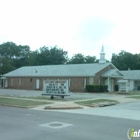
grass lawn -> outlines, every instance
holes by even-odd
[[[131,91],[130,94],[131,95],[125,98],[129,98],[140,99],[140,91]]]
[[[21,100],[21,98],[25,99],[29,99],[42,100],[50,100],[50,97],[49,96],[45,97],[47,96],[39,96],[35,97],[31,96],[33,97],[21,96],[11,95],[13,96],[9,95],[0,95],[0,98],[2,96],[3,97],[7,97],[20,98]]]
[[[26,99],[30,99],[41,100],[52,101],[50,98],[50,96],[38,96],[34,97],[32,96],[30,97],[24,96],[10,95],[0,95],[0,97],[9,97],[18,98],[22,99],[20,98]],[[71,98],[66,96],[63,100],[64,101],[71,101],[83,99],[84,98]],[[57,97],[55,96],[53,100],[54,101],[62,101],[62,98],[61,97]]]
[[[140,95],[140,91],[132,91],[131,90],[130,95]]]
[[[140,96],[130,96],[128,97],[125,98],[129,98],[140,99]]]
[[[47,102],[43,101],[45,102],[41,101],[35,101],[29,100],[19,99],[5,98],[0,97],[0,104],[3,105],[7,105],[14,106],[23,107],[27,108],[28,107],[40,105],[46,104],[50,104],[50,102]]]
[[[90,100],[82,101],[74,102],[81,105],[91,105],[97,103],[110,102],[111,103],[112,102],[119,103],[119,102],[115,100],[103,99],[98,99],[94,100]]]

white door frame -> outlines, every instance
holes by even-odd
[[[36,89],[39,89],[40,87],[40,79],[36,79]]]

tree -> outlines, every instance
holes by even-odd
[[[83,54],[78,53],[78,54],[73,55],[71,59],[69,60],[68,64],[80,64],[85,63],[85,58]]]
[[[138,54],[134,54],[135,65],[135,69],[138,70],[140,70],[140,53]]]
[[[17,45],[18,51],[18,55],[14,58],[13,62],[14,60],[13,65],[17,68],[28,65],[29,64],[28,60],[31,52],[30,49],[30,47],[26,45],[25,46],[19,45],[18,47]]]
[[[33,63],[33,65],[52,65],[63,64],[67,62],[67,52],[60,48],[57,48],[57,46],[52,47],[49,49],[48,47],[44,46],[42,47],[38,50],[34,52],[31,53],[29,57],[29,60],[30,64]]]
[[[68,58],[67,53],[66,51],[63,51],[63,49],[57,48],[57,46],[53,47],[50,49],[50,51],[48,59],[51,60],[50,64],[65,64],[66,63]]]
[[[90,63],[95,63],[97,61],[95,56],[91,56],[87,55],[89,56],[84,56],[83,54],[79,53],[72,56],[72,57],[68,62],[68,64],[77,64]]]
[[[140,62],[139,64],[140,56],[140,55],[136,54],[134,55],[130,53],[125,51],[121,51],[118,55],[116,54],[112,54],[112,57],[111,62],[120,70],[128,70],[129,67],[131,70],[139,69],[140,67],[139,66]]]
[[[96,57],[94,56],[89,56],[89,55],[85,57],[85,62],[88,63],[95,63],[96,61]]]
[[[7,42],[0,45],[0,52],[1,58],[13,59],[19,56],[18,51],[19,53],[19,49],[15,43],[11,42]]]
[[[14,67],[13,62],[10,60],[6,58],[3,58],[0,63],[2,63],[2,67],[0,67],[0,75],[2,75],[16,69],[16,67]]]
[[[19,45],[19,46],[12,42],[5,42],[7,43],[0,44],[0,57],[2,64],[3,62],[2,72],[3,74],[13,70],[22,66],[28,65],[28,59],[30,52],[30,47],[26,45],[25,46]]]
[[[40,62],[38,61],[40,61],[39,56],[39,51],[37,50],[35,51],[33,51],[29,54],[28,63],[29,66],[34,66],[39,65]]]

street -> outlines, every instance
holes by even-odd
[[[119,140],[127,140],[127,130],[131,127],[132,127],[136,129],[140,129],[140,123],[138,120],[126,119],[111,117],[102,116],[94,115],[81,114],[69,113],[53,111],[43,111],[31,110],[16,108],[0,106],[0,139],[3,140],[95,140]]]

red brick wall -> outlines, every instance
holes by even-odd
[[[101,75],[105,72],[110,69],[114,69],[112,65],[110,65],[108,66],[97,73],[95,77],[94,78],[94,84],[98,84],[98,79],[100,79],[100,84],[104,85],[105,81],[105,78],[101,77]]]
[[[30,79],[30,77],[10,77],[12,78],[8,78],[8,88],[19,89],[23,89],[32,90],[36,89],[36,79],[39,79],[40,81],[40,86],[39,90],[42,90],[43,88],[43,80],[48,79],[48,78],[51,79],[68,79],[66,80],[70,79],[70,85],[69,90],[72,91],[81,91],[79,92],[83,91],[84,85],[84,79],[86,79],[84,78],[89,79],[85,77],[60,77],[62,78],[58,77],[53,78],[55,77],[32,77]],[[11,85],[11,79],[13,78],[13,85]],[[21,79],[21,82],[19,86],[19,83],[19,78]],[[32,81],[31,83],[31,79],[32,78]]]
[[[27,77],[10,77],[12,78],[8,78],[8,88],[21,89],[31,89],[29,90],[34,89],[36,80],[36,78],[32,78],[32,82],[31,83],[31,78]],[[13,84],[11,84],[11,79],[13,79]],[[21,79],[20,86],[19,83],[19,79]]]
[[[10,77],[12,78],[8,78],[8,88],[20,89],[24,89],[33,90],[36,88],[36,79],[39,79],[40,81],[40,86],[39,90],[42,90],[43,88],[43,80],[48,79],[46,78],[53,79],[70,79],[70,81],[71,81],[69,90],[72,91],[81,91],[79,92],[83,91],[84,85],[84,79],[87,79],[87,84],[89,84],[89,77],[60,77],[62,78],[58,77],[19,77],[15,78],[15,77]],[[100,79],[100,84],[103,84],[103,86],[105,82],[105,78],[102,78],[101,75],[106,71],[110,69],[113,69],[112,65],[110,65],[108,66],[99,72],[98,72],[94,78],[94,84],[98,84],[98,79]],[[11,79],[13,78],[13,85],[11,85]],[[19,78],[21,78],[21,83],[19,86]],[[114,83],[115,85],[116,83],[116,79]],[[31,79],[32,78],[32,82],[30,81]]]

